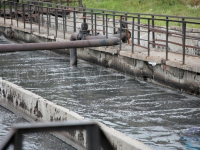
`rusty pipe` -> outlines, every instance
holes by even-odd
[[[11,52],[22,51],[26,51],[43,50],[53,50],[60,49],[75,48],[92,47],[107,46],[118,45],[120,41],[119,38],[108,38],[110,39],[90,40],[83,40],[77,41],[59,42],[51,42],[33,43],[15,44],[4,44],[0,45],[0,53]]]
[[[90,40],[103,39],[107,39],[106,36],[102,35],[99,35],[95,36],[88,36],[84,37],[83,41],[84,40]],[[119,38],[120,39],[123,41],[126,39],[126,33],[122,33],[121,36],[121,38],[120,38],[120,34],[114,34],[110,36],[108,36],[108,39],[113,38]],[[76,32],[72,34],[70,38],[70,41],[74,41],[77,40],[77,37],[79,33],[77,32]]]

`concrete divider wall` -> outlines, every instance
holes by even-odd
[[[15,113],[19,114],[29,121],[34,122],[40,121],[40,122],[61,121],[80,121],[84,120],[84,118],[74,112],[62,107],[55,104],[31,92],[24,89],[23,88],[11,83],[4,80],[0,80],[0,104]],[[81,132],[77,131],[73,134],[71,134],[67,137],[70,139],[65,139],[67,138],[63,136],[60,138],[64,140],[68,143],[74,145],[73,141],[77,139],[77,142],[79,138],[79,142],[75,147],[79,149],[83,149],[83,145],[86,145],[86,135],[81,133]],[[82,139],[79,137],[83,135]]]
[[[70,110],[63,107],[57,105],[37,95],[14,84],[4,80],[0,79],[0,104],[15,113],[19,114],[28,120],[32,122],[36,122],[40,121],[44,122],[55,121],[86,121],[83,117]],[[110,128],[105,125],[101,123],[98,123],[110,140],[116,149],[117,150],[148,150],[152,149],[142,143],[127,136],[119,132],[112,128]],[[74,134],[63,134],[65,135],[56,134],[56,137],[57,136],[68,143],[72,145],[76,148],[80,150],[85,148],[87,142],[86,139],[86,135],[84,131],[76,131],[72,133]]]

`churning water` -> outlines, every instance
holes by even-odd
[[[31,150],[35,149],[40,150],[63,150],[74,150],[74,148],[73,148],[52,135],[48,133],[36,133],[32,134],[25,134],[23,137],[23,149],[27,150]],[[28,123],[27,121],[20,116],[16,114],[14,114],[8,110],[0,106],[0,144],[5,136],[7,135],[9,131],[11,126],[14,124],[21,123],[19,124]],[[3,44],[12,44],[12,43],[2,36],[0,36],[0,43]],[[8,150],[13,149],[13,148],[11,145]],[[4,59],[0,58],[0,62],[4,61],[2,60]],[[0,76],[1,77],[2,73]],[[4,64],[0,64],[2,65]],[[4,66],[0,66],[2,67]]]
[[[154,149],[161,150],[194,149],[199,149],[200,145],[200,140],[199,136],[200,131],[198,127],[200,124],[200,102],[199,98],[184,94],[139,80],[134,77],[123,74],[116,71],[99,66],[93,65],[83,61],[79,60],[77,68],[69,66],[69,57],[63,57],[52,52],[46,51],[35,51],[33,52],[20,52],[0,54],[0,76],[4,79],[10,81],[47,99],[57,104],[67,108],[87,118],[94,119],[104,123],[105,124],[138,140],[142,141]]]

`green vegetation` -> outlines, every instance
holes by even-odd
[[[107,9],[110,10],[128,12],[142,13],[157,14],[170,15],[179,16],[198,17],[200,17],[200,0],[123,0],[83,0],[83,5],[89,8]]]

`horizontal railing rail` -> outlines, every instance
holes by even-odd
[[[0,150],[6,150],[11,144],[14,146],[14,150],[20,150],[22,149],[23,135],[29,133],[48,132],[53,132],[64,131],[68,132],[76,130],[84,130],[86,131],[87,145],[86,149],[89,150],[97,150],[102,148],[105,150],[114,150],[114,148],[102,130],[97,123],[93,122],[70,122],[72,123],[66,122],[56,122],[52,123],[43,123],[25,124],[27,125],[22,124],[16,125],[11,128],[11,130],[4,140],[0,145]]]
[[[4,18],[4,24],[7,24],[9,18],[11,26],[13,25],[13,20],[15,20],[18,28],[21,21],[24,29],[29,29],[31,33],[36,32],[47,34],[47,36],[53,36],[58,37],[58,33],[62,33],[62,37],[65,39],[67,33],[77,32],[80,28],[83,21],[87,22],[89,29],[92,35],[102,34],[107,36],[121,32],[118,31],[122,31],[127,34],[127,43],[123,44],[120,41],[119,51],[125,50],[133,53],[144,52],[147,56],[151,56],[151,52],[157,50],[165,53],[165,60],[169,60],[169,53],[177,53],[182,55],[182,64],[186,63],[185,59],[186,55],[196,56],[200,57],[200,18],[196,17],[173,16],[139,13],[133,13],[104,10],[81,7],[66,6],[64,5],[39,1],[33,1],[27,0],[22,2],[4,1],[0,1],[0,16]],[[87,14],[83,17],[83,13]],[[45,30],[41,29],[45,26]],[[123,46],[126,45],[126,50]]]
[[[35,2],[38,1],[36,2],[47,3],[51,3],[63,5],[70,6],[78,7],[82,7],[82,0],[11,0],[14,2],[26,2],[27,1],[31,2]]]

